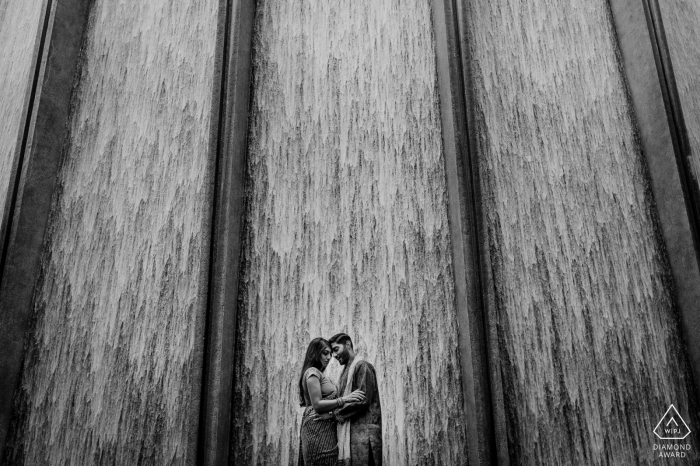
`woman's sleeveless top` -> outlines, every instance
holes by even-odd
[[[307,387],[308,379],[315,376],[320,381],[321,389],[322,399],[334,398],[336,394],[336,387],[334,383],[319,370],[311,366],[304,374],[303,380],[304,398],[306,406],[311,406],[311,402]]]

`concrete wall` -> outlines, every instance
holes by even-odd
[[[84,38],[83,61],[73,99],[69,137],[66,143],[33,306],[36,320],[25,360],[8,464],[189,464],[194,463],[201,383],[202,340],[210,234],[212,166],[209,145],[216,29],[219,1],[94,2]]]
[[[346,331],[355,338],[356,346],[377,369],[382,404],[385,464],[463,464],[466,460],[465,425],[457,345],[452,264],[430,4],[427,0],[376,2],[372,1],[296,2],[261,1],[258,5],[254,43],[254,76],[250,140],[247,228],[244,239],[234,410],[234,461],[238,464],[296,464],[299,426],[297,384],[306,347],[312,338]]]
[[[700,179],[700,76],[698,72],[700,68],[700,30],[697,25],[700,21],[700,3],[690,0],[664,0],[659,3],[671,57],[691,149],[692,170],[696,185]]]
[[[512,464],[605,464],[616,459],[642,464],[654,462],[652,430],[670,403],[680,405],[682,414],[698,422],[692,380],[683,346],[666,259],[655,222],[655,206],[649,190],[647,170],[636,136],[608,5],[605,1],[538,0],[525,2],[470,0],[465,17],[474,97],[477,147],[496,297],[500,364],[490,370],[502,372],[510,455]]]

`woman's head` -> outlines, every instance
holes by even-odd
[[[301,405],[304,406],[303,385],[303,378],[306,371],[311,367],[313,367],[321,371],[325,370],[331,358],[331,347],[327,340],[319,337],[311,341],[307,349],[299,381],[299,393]]]

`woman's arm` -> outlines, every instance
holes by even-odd
[[[322,400],[320,381],[317,376],[314,374],[307,378],[307,387],[312,406],[316,413],[319,414],[329,412],[341,406],[337,399],[327,400]],[[358,402],[364,400],[364,392],[357,390],[342,399],[345,403]]]

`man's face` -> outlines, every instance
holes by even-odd
[[[341,344],[335,342],[331,344],[333,353],[333,356],[337,359],[340,364],[344,366],[347,362],[349,358],[349,354],[348,347],[351,344],[348,342]]]

